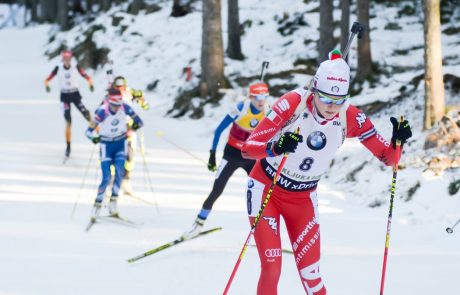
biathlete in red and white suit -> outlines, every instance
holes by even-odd
[[[348,95],[350,70],[338,51],[333,51],[329,60],[322,62],[315,76],[312,90],[298,89],[284,95],[273,105],[272,109],[249,137],[242,149],[243,156],[258,160],[250,174],[247,191],[247,207],[251,225],[259,210],[262,200],[266,195],[284,153],[289,153],[281,174],[255,232],[255,238],[261,262],[261,272],[258,285],[257,295],[276,295],[281,270],[281,241],[279,227],[280,215],[284,219],[292,246],[295,259],[301,280],[307,294],[322,295],[327,293],[320,272],[320,231],[316,189],[319,181],[328,169],[335,154],[346,138],[357,137],[368,150],[387,165],[391,165],[401,157],[393,145],[385,140],[375,129],[372,123],[361,110],[350,104]],[[404,142],[412,135],[408,122],[404,121],[399,128],[396,118],[390,118],[394,127],[391,141],[400,140]]]

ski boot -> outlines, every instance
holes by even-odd
[[[199,235],[201,232],[205,222],[205,219],[203,219],[199,217],[197,217],[194,222],[191,229],[183,233],[181,237],[184,240],[188,240],[193,238]]]
[[[117,202],[118,196],[114,196],[112,195],[110,199],[109,206],[109,213],[111,217],[119,217],[119,213],[117,207]]]
[[[69,158],[70,156],[71,151],[71,147],[70,143],[67,143],[66,149],[65,152],[65,157]]]
[[[91,222],[94,223],[95,223],[98,216],[99,216],[102,204],[101,202],[95,201],[92,211],[91,218]]]

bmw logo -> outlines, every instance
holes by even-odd
[[[332,92],[334,93],[338,93],[340,90],[338,86],[333,86],[331,89]]]
[[[323,149],[326,145],[327,141],[325,134],[320,131],[314,131],[316,132],[312,132],[308,137],[306,141],[309,148],[316,151]]]
[[[250,188],[254,187],[254,182],[251,178],[251,180],[249,180],[248,184],[248,188]]]
[[[254,128],[258,125],[259,121],[259,120],[254,118],[254,120],[253,118],[250,122],[250,126],[253,128]]]
[[[66,79],[69,79],[71,77],[70,73],[65,73],[65,75],[64,75]]]
[[[116,119],[112,121],[111,125],[114,126],[118,125],[119,124],[119,120],[117,119]]]

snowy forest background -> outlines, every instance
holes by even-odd
[[[176,185],[173,178],[165,180],[161,174],[169,169],[205,173],[205,167],[164,140],[169,139],[205,161],[215,128],[230,107],[245,96],[249,84],[258,79],[262,61],[271,62],[266,77],[273,101],[286,92],[305,85],[331,49],[344,47],[352,22],[358,21],[370,29],[361,40],[354,40],[348,60],[352,69],[352,103],[363,109],[387,139],[391,136],[389,117],[404,115],[411,124],[414,136],[405,147],[398,177],[394,242],[397,256],[407,256],[414,278],[395,282],[393,294],[460,294],[460,285],[447,280],[459,263],[458,237],[445,234],[445,228],[460,218],[460,50],[460,0],[336,1],[278,0],[189,0],[117,0],[24,0],[20,1],[0,1],[0,75],[7,86],[0,98],[2,125],[6,126],[24,108],[38,107],[23,123],[2,131],[5,142],[2,152],[5,164],[0,170],[0,204],[3,224],[33,237],[34,227],[27,231],[25,223],[34,224],[31,218],[22,221],[13,208],[14,202],[31,202],[43,209],[48,202],[65,211],[74,202],[91,148],[82,134],[86,124],[78,117],[74,133],[81,153],[68,171],[56,164],[46,166],[34,158],[46,154],[51,163],[60,153],[62,119],[57,106],[58,89],[54,84],[52,94],[45,94],[43,81],[60,59],[62,49],[71,49],[79,62],[95,80],[96,93],[83,92],[83,97],[95,108],[103,95],[107,81],[106,70],[112,66],[116,74],[124,75],[133,87],[144,90],[152,106],[152,112],[140,115],[147,120],[145,134],[151,149],[148,160],[159,177],[154,184],[157,190],[159,204],[169,209],[175,217],[162,217],[168,221],[151,220],[138,204],[125,201],[129,211],[147,220],[142,231],[128,234],[135,242],[116,246],[127,256],[173,238],[189,225],[211,185],[213,175],[206,175],[197,188],[191,177],[181,176],[193,190],[189,199],[184,192],[171,192]],[[345,203],[323,203],[324,208],[337,205],[344,218],[354,218],[370,224],[370,216],[379,215],[381,228],[376,237],[377,248],[383,250],[384,227],[388,208],[391,172],[356,142],[351,139],[339,152],[324,182],[325,196],[334,195]],[[247,228],[244,222],[234,225],[228,210],[238,212],[244,219],[243,174],[238,174],[227,194],[236,198],[217,208],[216,220],[232,231],[215,250],[205,247],[217,261],[224,256],[228,262],[220,276],[213,273],[211,285],[221,291]],[[329,239],[327,228],[342,219],[331,219],[325,209],[324,225],[326,264],[346,272],[346,258],[339,266],[327,261],[328,253],[355,255],[352,240],[347,248],[339,240],[346,239],[344,233]],[[442,269],[432,284],[444,285],[443,293],[431,285],[419,284],[420,292],[411,293],[417,281],[416,269],[425,270],[424,258],[435,269]],[[66,220],[62,229],[55,228],[44,236],[75,231],[90,210],[88,205],[76,221],[67,222],[67,213],[58,214],[53,221],[44,218],[43,226]],[[15,293],[18,287],[16,279],[0,280],[0,295],[5,287],[5,294],[43,294],[33,289]],[[3,229],[3,253],[15,253],[15,234]],[[176,294],[165,291],[189,284],[189,279],[160,283],[160,294]],[[90,204],[94,195],[96,168],[83,192],[86,197],[83,204]],[[287,294],[303,294],[290,286],[300,283],[295,276],[281,284]],[[34,134],[26,127],[36,117],[41,119],[42,132]],[[116,242],[117,228],[104,235],[108,246]],[[350,277],[339,279],[330,286],[340,291]],[[142,188],[142,171],[137,188],[142,196],[151,199],[148,190]],[[80,232],[78,244],[88,251],[95,245],[81,244],[86,238]],[[199,261],[199,244],[192,248],[192,261]],[[257,257],[254,253],[253,268],[242,273],[257,273]],[[21,274],[20,267],[9,261],[13,274]],[[50,173],[35,181],[32,171]],[[406,265],[393,260],[402,276]],[[146,263],[134,271],[137,275],[151,266]],[[22,152],[26,154],[33,168],[26,164]],[[418,233],[412,240],[405,240],[413,231]],[[102,290],[107,288],[87,278],[93,284]],[[373,272],[364,261],[360,268]],[[157,237],[154,229],[159,225],[162,231]],[[327,248],[329,242],[337,243],[337,248]],[[165,159],[179,159],[168,166]],[[48,279],[53,272],[45,271],[42,275]],[[380,271],[380,255],[374,271]],[[25,151],[24,142],[35,148]],[[242,286],[254,285],[248,278]],[[370,288],[355,294],[370,294]],[[65,191],[69,199],[58,199]],[[44,294],[51,294],[43,282]],[[56,197],[47,195],[51,187]],[[362,237],[354,237],[367,246]],[[70,173],[63,180],[60,173]],[[398,239],[398,225],[403,228]],[[110,258],[118,254],[109,250]],[[29,217],[36,209],[30,207]],[[16,277],[5,273],[4,278]],[[167,261],[158,261],[163,267]]]

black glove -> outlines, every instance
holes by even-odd
[[[391,117],[390,120],[393,126],[393,131],[391,141],[394,149],[396,146],[396,142],[398,139],[401,143],[401,147],[412,135],[411,128],[408,121],[406,120],[400,123],[395,117]]]
[[[98,144],[100,142],[100,138],[101,137],[98,136],[94,137],[91,139],[94,144]]]
[[[94,85],[93,84],[89,84],[89,88],[91,92],[94,92]]]
[[[134,131],[138,130],[141,126],[140,127],[139,123],[135,122],[134,121],[131,127]]]
[[[47,85],[45,87],[47,93],[48,91],[48,94],[51,90],[51,88]]]
[[[208,162],[208,170],[212,172],[215,172],[217,170],[216,161],[215,150],[210,150],[210,156]]]
[[[285,132],[275,144],[273,148],[274,152],[278,155],[280,155],[286,153],[291,153],[295,152],[296,149],[299,142],[303,142],[303,138],[302,135],[297,134],[290,132]]]

